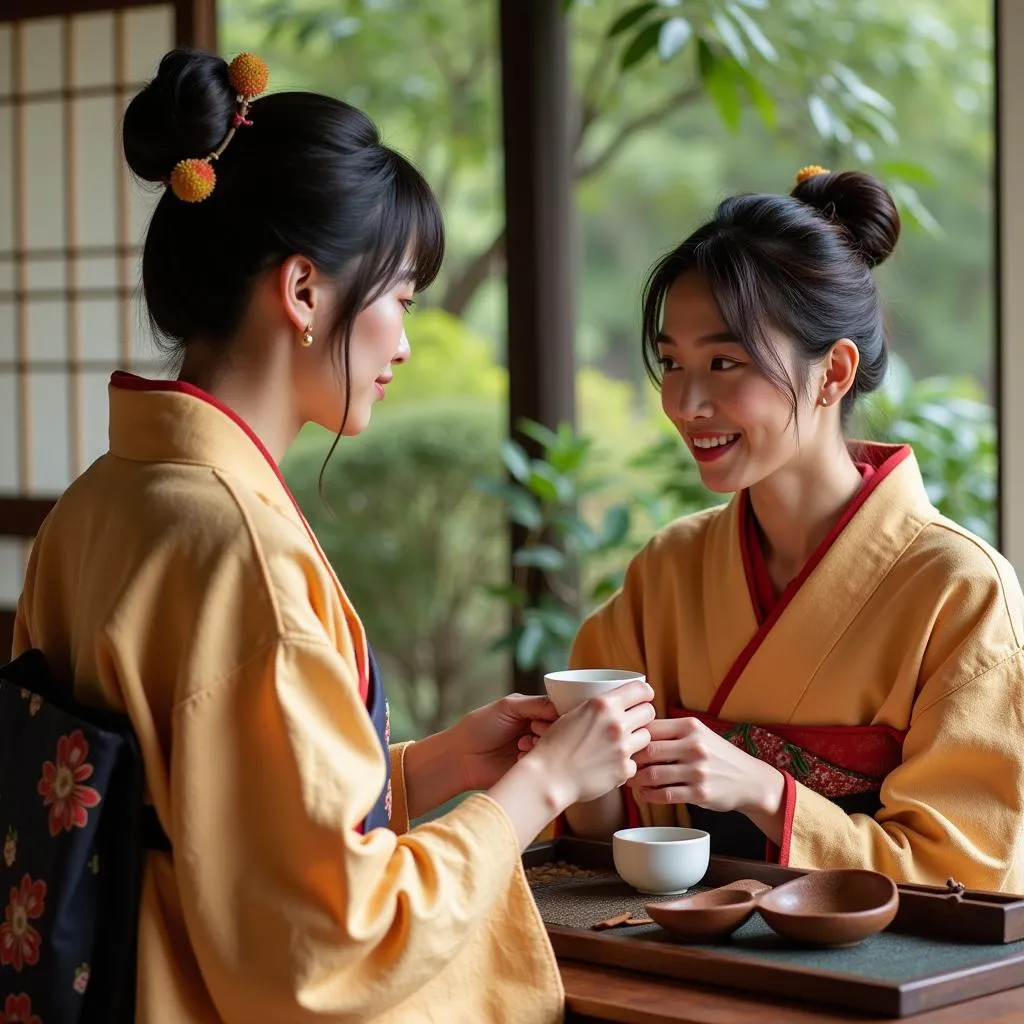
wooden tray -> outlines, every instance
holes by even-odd
[[[757,915],[729,941],[695,945],[677,941],[655,925],[595,933],[584,926],[545,922],[556,955],[562,958],[893,1017],[902,1017],[1024,985],[1024,942],[1010,946],[1024,935],[1024,901],[1001,894],[964,893],[958,901],[944,888],[901,885],[901,912],[887,931],[848,951],[801,949],[773,934]],[[529,848],[522,858],[527,869],[555,861],[606,872],[613,871],[611,844],[562,839]],[[752,861],[714,857],[700,887],[716,886],[741,878],[755,878],[776,886],[805,872]],[[592,898],[584,894],[587,885],[621,893],[622,908],[640,912],[645,899],[608,875],[588,882],[574,882],[576,896],[565,895],[564,904]],[[537,892],[542,911],[563,897],[561,891],[547,886]]]

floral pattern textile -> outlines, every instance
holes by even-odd
[[[144,790],[141,758],[126,718],[80,705],[50,677],[46,659],[36,650],[0,668],[0,780],[4,781],[0,806],[0,1024],[85,1024],[90,1021],[124,1024],[134,1021],[134,982],[139,887],[145,850],[142,831]]]
[[[7,995],[4,1003],[3,1010],[0,1014],[0,1024],[42,1024],[40,1017],[32,1012],[32,1003],[30,997],[24,993],[17,995]]]
[[[38,963],[40,950],[40,933],[30,922],[41,917],[45,909],[46,883],[40,880],[34,881],[25,873],[18,888],[11,888],[9,902],[5,911],[5,919],[0,928],[0,965],[11,965],[20,973],[25,965],[31,966]]]
[[[73,827],[84,828],[88,822],[87,809],[96,807],[100,801],[100,794],[93,788],[82,784],[93,775],[93,766],[86,761],[88,754],[88,745],[80,729],[71,734],[60,738],[57,747],[56,763],[46,761],[43,765],[43,775],[37,786],[39,794],[44,797],[44,805],[50,807],[49,820],[50,836],[57,836],[61,830],[70,831]]]

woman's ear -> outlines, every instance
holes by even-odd
[[[315,286],[317,282],[318,272],[310,260],[304,256],[294,255],[287,258],[281,265],[278,272],[278,282],[283,310],[300,335],[311,325],[315,323],[317,299]]]
[[[824,405],[837,405],[853,386],[859,364],[859,349],[851,339],[843,338],[835,342],[825,360],[823,370],[823,379],[819,397],[819,401]]]

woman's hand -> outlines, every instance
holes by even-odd
[[[650,743],[650,735],[646,727],[654,718],[654,707],[649,703],[654,692],[646,682],[633,681],[583,703],[549,724],[534,718],[533,731],[545,733],[517,762],[514,748],[511,754],[514,763],[489,791],[490,796],[506,810],[518,838],[521,848],[525,848],[550,821],[572,804],[593,799],[621,785],[637,771],[632,756]]]
[[[782,773],[732,744],[694,717],[656,720],[650,725],[651,743],[634,757],[639,769],[629,784],[637,798],[649,804],[692,804],[715,811],[738,811],[746,815],[776,843],[781,835],[785,785]]]
[[[533,722],[534,735],[528,752],[523,752],[523,761],[542,761],[546,775],[560,784],[567,795],[564,806],[595,799],[623,785],[636,771],[634,755],[650,743],[648,727],[654,720],[655,711],[650,701],[653,696],[653,689],[645,681],[633,681],[585,701],[551,723]]]
[[[519,738],[531,732],[535,723],[549,723],[559,717],[548,697],[510,694],[492,703],[479,708],[466,715],[447,732],[452,753],[457,763],[457,777],[460,781],[462,791],[488,789],[516,763]]]

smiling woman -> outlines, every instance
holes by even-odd
[[[678,520],[651,540],[629,566],[623,589],[584,623],[573,648],[572,667],[616,666],[645,673],[655,689],[659,716],[628,791],[567,811],[568,826],[582,835],[605,836],[623,823],[694,825],[711,833],[713,851],[811,868],[866,867],[903,879],[940,884],[951,876],[980,889],[1024,891],[1024,758],[1018,738],[1024,723],[1024,597],[1011,567],[997,552],[932,507],[910,446],[857,443],[844,437],[844,426],[858,397],[879,387],[888,359],[882,307],[872,270],[892,252],[899,235],[899,217],[885,186],[866,174],[807,168],[790,195],[741,195],[726,200],[707,223],[654,265],[644,297],[643,344],[649,370],[662,389],[663,410],[688,444],[707,488],[735,495],[727,505]]]

